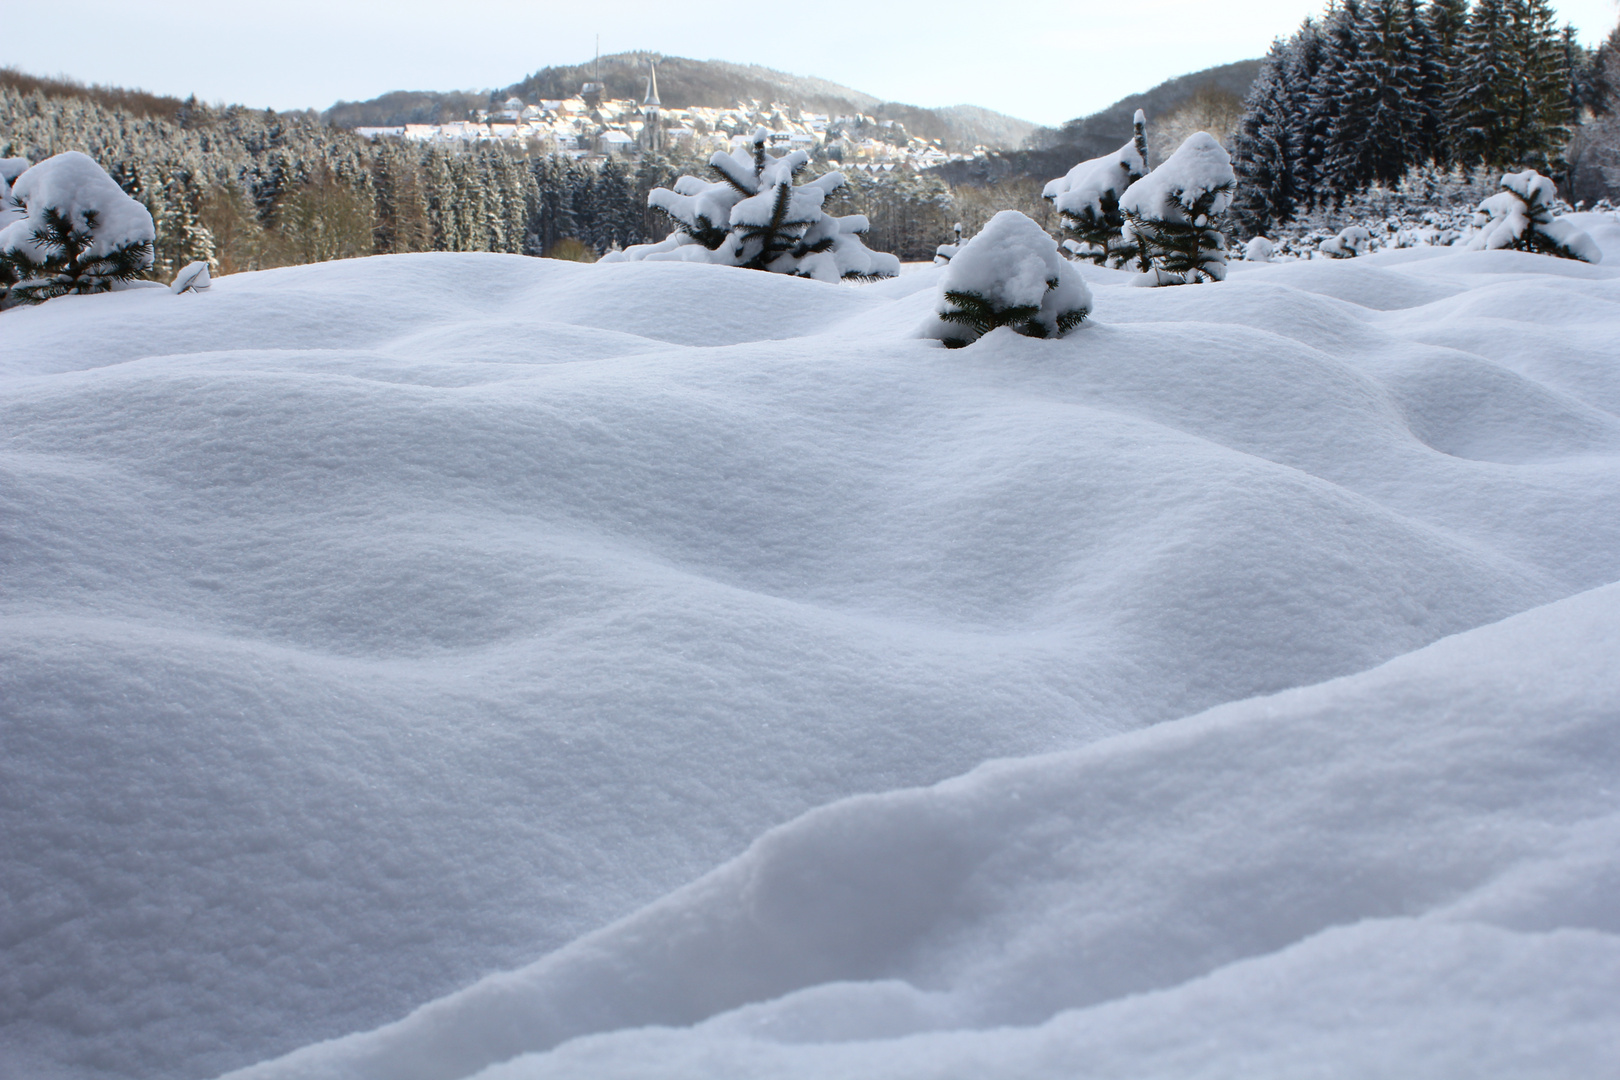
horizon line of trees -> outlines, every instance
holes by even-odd
[[[1233,157],[1240,188],[1231,213],[1242,227],[1256,235],[1318,207],[1335,206],[1372,186],[1395,187],[1409,172],[1422,167],[1532,169],[1561,178],[1565,172],[1564,151],[1583,110],[1602,98],[1592,54],[1577,42],[1572,26],[1558,26],[1550,0],[1348,0],[1334,0],[1320,19],[1309,16],[1290,38],[1276,40],[1264,60],[1234,136]]]
[[[487,251],[590,260],[611,249],[662,239],[670,223],[647,206],[647,193],[686,172],[706,172],[706,160],[656,156],[579,161],[565,155],[539,155],[505,144],[448,145],[366,140],[310,116],[186,102],[171,115],[133,109],[105,95],[70,96],[0,83],[0,157],[20,156],[37,161],[71,149],[87,153],[151,212],[159,232],[151,277],[165,281],[189,262],[206,261],[220,274],[365,255],[425,251]],[[951,189],[937,178],[902,170],[879,175],[853,171],[834,203],[838,213],[866,213],[874,225],[868,241],[905,259],[928,259],[957,218],[974,210],[954,205]]]

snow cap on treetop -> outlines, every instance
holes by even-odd
[[[1075,312],[1089,313],[1093,303],[1090,291],[1074,264],[1062,256],[1051,236],[1029,217],[1013,209],[996,213],[980,232],[960,247],[943,270],[937,313],[944,315],[955,307],[948,294],[954,293],[975,296],[997,310],[1033,308],[1039,311],[1030,321],[1043,327],[1049,337],[1060,333],[1059,319]],[[959,328],[944,322],[931,323],[926,332],[931,336],[945,338],[961,336]]]
[[[1186,213],[1207,193],[1225,188],[1213,201],[1209,212],[1219,214],[1229,206],[1235,179],[1229,154],[1208,132],[1195,132],[1159,167],[1130,186],[1120,200],[1121,210],[1138,216],[1184,224],[1198,224],[1186,220]]]
[[[87,260],[101,259],[132,244],[154,243],[156,236],[153,219],[145,207],[125,193],[95,161],[81,152],[71,151],[54,156],[25,170],[12,186],[12,197],[22,205],[27,217],[0,229],[0,250],[23,251],[37,262],[44,263],[51,255],[33,241],[33,231],[45,228],[46,212],[53,209],[93,237],[83,256]]]
[[[1058,211],[1076,218],[1101,218],[1105,212],[1103,201],[1117,202],[1134,181],[1148,172],[1148,166],[1132,140],[1112,154],[1081,162],[1075,166],[1064,176],[1046,183],[1042,197],[1051,200]]]
[[[948,291],[970,292],[982,296],[999,307],[1038,306],[1050,287],[1049,282],[1060,279],[1062,269],[1071,266],[1059,253],[1052,238],[1026,215],[1014,210],[1004,210],[997,213],[980,232],[962,246],[943,274],[943,288]]]

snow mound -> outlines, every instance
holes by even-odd
[[[1609,789],[1620,762],[1620,586],[1609,586],[1439,643],[1359,676],[1233,705],[1073,753],[991,764],[934,788],[846,799],[765,835],[740,858],[645,910],[521,971],[489,979],[375,1033],[313,1048],[234,1076],[241,1080],[332,1077],[407,1080],[750,1076],[1104,1076],[1477,1075],[1501,1070],[1584,1076],[1620,1051],[1613,1004],[1620,991],[1620,911],[1602,900],[1620,885],[1620,821]]]
[[[754,1005],[811,1033],[865,1013],[877,1038],[908,1030],[997,1053],[980,1029],[1000,1013],[1035,1031],[1078,1009],[1129,1006],[1152,1045],[1151,994],[1215,980],[1164,1007],[1197,1011],[1235,986],[1224,1015],[1257,1026],[1275,973],[1299,964],[1313,987],[1356,976],[1321,959],[1360,948],[1350,918],[1436,920],[1442,903],[1530,905],[1520,836],[1573,845],[1589,787],[1550,754],[1608,769],[1604,742],[1530,711],[1551,742],[1465,722],[1498,706],[1458,704],[1449,728],[1414,704],[1401,766],[1417,776],[1512,745],[1543,764],[1506,779],[1496,816],[1413,834],[1459,840],[1431,873],[1391,842],[1393,814],[1417,798],[1358,741],[1362,724],[1395,733],[1402,712],[1370,706],[1356,723],[1247,725],[1265,788],[1330,840],[1291,877],[1255,876],[1257,833],[1214,801],[1193,862],[1167,839],[1201,818],[1152,772],[1248,800],[1219,741],[1208,778],[1148,728],[1232,702],[1352,675],[1456,634],[1620,581],[1620,374],[1614,363],[1620,272],[1526,253],[1428,250],[1333,262],[1246,265],[1207,290],[1136,290],[1087,267],[1100,319],[1062,340],[996,333],[957,353],[916,338],[948,268],[930,267],[860,288],[718,266],[644,262],[601,266],[469,253],[401,256],[229,276],[185,297],[154,287],[6,311],[0,360],[0,926],[0,1073],[52,1080],[204,1078],[387,1023],[504,970],[520,989],[596,940],[647,973],[646,994],[604,1002],[593,974],[556,1022],[537,1022],[521,994],[511,1029],[630,1040],[622,1024],[694,1023]],[[757,962],[719,957],[678,1012],[661,963],[622,936],[651,910],[725,911],[680,892],[769,833],[744,865],[762,868],[761,916],[805,924]],[[1072,751],[1063,765],[1145,829],[1052,866],[1007,844],[1000,886],[970,861],[1003,822],[1038,854],[1039,816],[1068,805],[1029,775],[1037,816],[1018,819],[996,778],[1016,762],[919,794],[988,760]],[[1565,1015],[1540,982],[1546,955],[1495,916],[1471,915],[1427,956],[1502,973],[1444,1001],[1461,1024],[1486,997]],[[871,946],[870,969],[855,969],[820,881],[849,883],[892,860],[896,908],[849,924]],[[1194,920],[1157,923],[1107,891],[1148,880],[1119,861],[1160,836],[1163,870],[1205,875],[1155,901]],[[1289,919],[1245,930],[1220,882],[1299,885]],[[472,1068],[455,1041],[505,1022],[446,1003],[444,1043],[421,1060]],[[1068,981],[1023,976],[1076,941],[1100,951]],[[955,826],[909,864],[892,853],[943,813]],[[790,1076],[823,1049],[764,1045]],[[1561,873],[1605,864],[1599,833]],[[1542,654],[1525,649],[1524,694],[1536,698]],[[1569,798],[1568,836],[1548,824],[1558,790]],[[1075,821],[1113,823],[1106,804],[1074,807]],[[540,1045],[491,1041],[489,1064]],[[1064,906],[1082,878],[1094,906]],[[1582,607],[1549,609],[1578,628]]]

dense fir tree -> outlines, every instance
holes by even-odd
[[[1476,0],[1471,10],[1463,40],[1462,57],[1449,98],[1451,119],[1447,130],[1455,161],[1465,166],[1496,164],[1506,143],[1505,135],[1515,93],[1513,68],[1510,62],[1506,0]]]
[[[1270,53],[1247,102],[1234,145],[1235,168],[1250,190],[1240,191],[1235,218],[1248,229],[1261,229],[1293,212],[1340,204],[1371,186],[1390,189],[1415,170],[1429,167],[1504,168],[1531,166],[1557,175],[1574,124],[1585,104],[1604,96],[1594,62],[1574,39],[1571,29],[1556,26],[1550,0],[1365,0],[1363,0],[1332,3],[1320,23],[1308,19],[1281,50]]]
[[[1568,139],[1570,122],[1574,119],[1570,99],[1571,74],[1562,36],[1549,0],[1511,0],[1512,38],[1516,60],[1516,97],[1506,154],[1499,156],[1496,163],[1526,165],[1544,171],[1553,171],[1561,167],[1561,152]]]
[[[1354,164],[1340,160],[1344,137],[1353,134],[1355,127],[1340,120],[1347,101],[1347,79],[1358,47],[1361,7],[1358,0],[1346,0],[1330,8],[1324,20],[1320,41],[1320,66],[1309,84],[1305,132],[1307,147],[1315,151],[1315,170],[1318,188],[1337,194],[1346,191],[1346,183],[1353,183]]]
[[[1441,157],[1442,130],[1446,113],[1444,102],[1448,83],[1434,32],[1422,0],[1400,0],[1408,36],[1406,46],[1412,79],[1410,91],[1413,99],[1404,106],[1413,112],[1410,122],[1414,129],[1413,161],[1418,164],[1437,162]]]
[[[1422,135],[1421,115],[1415,102],[1421,90],[1421,72],[1412,51],[1406,5],[1399,0],[1367,0],[1359,5],[1347,3],[1332,36],[1337,73],[1330,83],[1337,110],[1330,121],[1327,139],[1328,182],[1336,192],[1354,192],[1373,182],[1392,184],[1417,162]]]
[[[592,244],[598,252],[625,248],[645,241],[640,222],[642,215],[640,209],[633,201],[633,190],[624,170],[616,160],[609,158],[598,171],[594,188],[594,227],[592,231]]]
[[[1296,197],[1292,161],[1295,155],[1289,123],[1292,98],[1288,81],[1291,68],[1288,46],[1279,39],[1272,44],[1245,102],[1245,112],[1233,142],[1233,163],[1238,185],[1232,209],[1234,218],[1249,235],[1263,235],[1276,223],[1285,223],[1295,216]]]
[[[1333,116],[1330,110],[1318,107],[1317,85],[1327,79],[1330,70],[1328,42],[1320,24],[1308,17],[1288,47],[1287,89],[1292,119],[1288,144],[1294,156],[1291,172],[1297,201],[1311,209],[1319,202],[1319,193],[1326,190],[1323,167],[1328,131]]]
[[[1425,99],[1430,105],[1433,128],[1431,155],[1436,164],[1449,166],[1456,158],[1449,120],[1455,106],[1452,101],[1453,89],[1460,79],[1466,56],[1466,38],[1469,21],[1469,0],[1430,0],[1421,12],[1429,51],[1428,66],[1432,78],[1424,83]]]

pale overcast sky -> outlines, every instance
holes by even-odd
[[[1262,54],[1272,39],[1324,7],[1321,0],[900,0],[759,0],[716,4],[707,0],[460,0],[392,0],[388,3],[302,0],[244,3],[227,0],[189,4],[94,0],[64,0],[54,11],[34,0],[0,0],[0,64],[35,73],[278,109],[325,107],[340,99],[365,99],[393,89],[477,89],[507,86],[543,66],[589,60],[598,32],[604,54],[632,50],[751,63],[829,79],[884,98],[927,106],[977,104],[1040,123],[1057,124],[1175,75]],[[1590,45],[1604,38],[1620,13],[1615,0],[1561,0],[1556,7]]]

